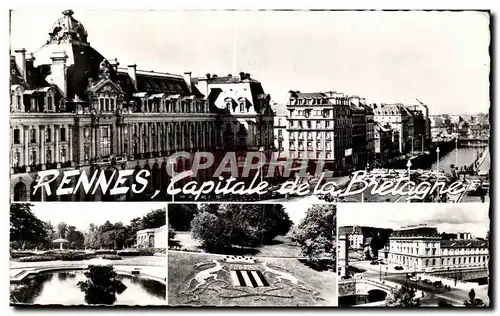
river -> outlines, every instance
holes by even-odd
[[[477,157],[478,153],[480,153],[487,148],[466,147],[454,149],[449,153],[443,157],[440,157],[439,162],[439,168],[446,171],[450,171],[450,165],[453,164],[453,165],[457,164],[459,168],[465,166],[470,166],[474,161]],[[437,167],[437,162],[435,162],[426,170],[435,170]]]

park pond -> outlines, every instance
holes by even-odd
[[[89,288],[83,289],[81,284],[86,282],[88,271],[78,270],[69,271],[45,272],[36,274],[27,278],[20,284],[11,284],[11,301],[15,304],[65,305],[95,305],[99,304],[110,305],[166,305],[166,285],[158,281],[117,274],[114,280],[121,285],[115,290],[111,290],[104,293]],[[111,286],[107,288],[111,288],[115,285]]]

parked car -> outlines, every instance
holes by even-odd
[[[418,282],[418,279],[414,276],[413,276],[408,279],[413,282]]]
[[[353,276],[345,275],[347,276],[342,276],[341,279],[343,280],[347,279],[351,279],[352,277]]]
[[[438,288],[444,287],[443,286],[443,285],[442,281],[434,281],[432,285]]]
[[[403,270],[405,269],[401,266],[397,266],[393,269],[398,270]]]
[[[431,283],[428,279],[424,279],[423,278],[422,283],[427,284],[431,284]]]
[[[381,264],[377,261],[372,261],[371,260],[370,265],[378,265]]]

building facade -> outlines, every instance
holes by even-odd
[[[277,159],[285,159],[289,157],[289,141],[287,129],[287,125],[286,106],[277,104],[274,108],[275,113],[274,122],[274,145],[276,149],[276,155]]]
[[[350,96],[350,106],[352,125],[352,164],[356,171],[357,170],[364,169],[368,163],[367,140],[367,132],[366,109],[364,108],[360,99],[358,96]]]
[[[339,234],[347,236],[347,237],[349,241],[349,248],[352,249],[362,249],[364,244],[364,238],[361,227],[357,226],[342,226],[344,227],[339,227]]]
[[[489,257],[488,242],[484,240],[472,239],[464,239],[442,240],[435,227],[420,226],[418,227],[409,227],[394,231],[389,238],[389,250],[388,261],[394,264],[403,266],[404,268],[418,272],[429,272],[444,271],[452,269],[473,268],[484,268],[488,266]]]
[[[167,224],[158,228],[145,229],[137,231],[136,236],[137,234],[136,244],[137,248],[151,248],[162,249],[167,248],[167,235],[168,233],[167,228]]]
[[[323,160],[328,168],[335,170],[346,170],[348,166],[352,166],[352,122],[350,110],[350,101],[348,97],[338,93],[333,92],[303,93],[296,91],[290,91],[290,98],[287,107],[288,116],[287,117],[288,123],[289,151],[292,158],[308,158],[314,160]]]
[[[374,120],[378,122],[384,126],[388,125],[392,127],[390,128],[399,133],[399,137],[398,150],[401,153],[408,153],[411,149],[411,135],[413,138],[413,123],[410,117],[410,114],[403,104],[398,103],[396,104],[386,104],[374,105]]]
[[[344,277],[348,275],[348,273],[347,269],[349,265],[348,254],[349,242],[348,235],[344,234],[339,231],[337,247],[337,261],[338,263],[337,272],[339,276]]]
[[[67,9],[51,28],[47,44],[28,56],[25,49],[16,50],[10,61],[11,104],[10,109],[10,144],[11,200],[16,201],[42,201],[75,200],[79,201],[106,200],[130,200],[148,198],[157,190],[165,192],[170,179],[165,171],[171,167],[177,171],[189,169],[190,160],[168,161],[167,157],[182,150],[193,154],[197,151],[208,151],[222,155],[229,149],[242,148],[248,150],[263,149],[267,152],[273,152],[273,116],[268,97],[258,81],[245,77],[237,83],[208,79],[202,94],[188,71],[182,75],[138,70],[135,64],[120,68],[117,59],[107,59],[90,46],[87,33],[83,25],[73,17],[73,11]],[[125,185],[131,186],[137,173],[144,169],[149,171],[147,189],[139,196],[129,191],[126,195],[115,197],[103,194],[99,188],[90,194],[80,190],[71,195],[58,196],[54,194],[62,179],[62,175],[50,183],[52,194],[40,189],[34,195],[33,188],[38,171],[57,168],[61,171],[78,170],[87,174],[88,178],[97,171],[103,171],[113,187],[119,169],[134,169],[134,175],[126,179]],[[231,100],[227,99],[226,88],[237,86],[238,90]],[[210,177],[208,172],[198,174],[196,178]],[[218,96],[212,87],[219,87],[222,91]]]

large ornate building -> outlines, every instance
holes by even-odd
[[[167,157],[178,151],[194,152],[203,150],[218,154],[234,149],[249,150],[260,149],[270,153],[273,148],[273,113],[269,104],[270,97],[264,91],[261,84],[247,74],[233,79],[209,77],[204,80],[192,78],[188,71],[183,75],[138,70],[135,64],[121,69],[117,60],[108,60],[89,45],[87,33],[83,25],[73,17],[73,11],[67,9],[51,28],[46,44],[32,54],[27,54],[25,49],[16,50],[10,61],[11,97],[10,133],[11,199],[15,201],[78,200],[105,200],[116,199],[97,191],[93,194],[86,194],[81,190],[72,195],[55,196],[54,192],[63,176],[51,183],[51,196],[44,190],[32,191],[38,171],[50,169],[86,171],[89,179],[95,170],[105,170],[110,181],[114,181],[113,171],[121,169],[149,170],[151,175],[143,195],[136,196],[130,191],[117,199],[126,200],[139,199],[157,190],[165,191],[169,181],[166,170],[169,163],[177,169],[189,168],[189,161],[168,161]],[[129,185],[134,177],[129,177],[125,182]]]
[[[403,228],[392,233],[389,240],[389,248],[388,261],[394,264],[403,266],[407,269],[419,272],[428,272],[445,271],[449,269],[480,268],[484,268],[488,267],[489,255],[489,245],[487,240],[476,239],[472,239],[470,234],[466,235],[466,239],[443,240],[435,227],[421,226]]]

